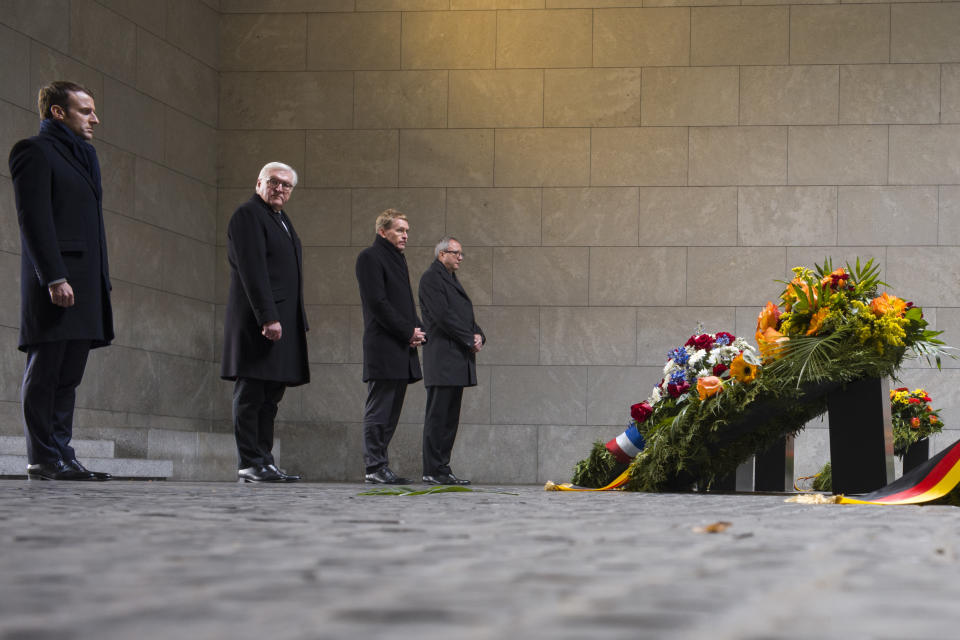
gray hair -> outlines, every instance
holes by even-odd
[[[292,182],[294,187],[298,184],[298,174],[292,167],[284,163],[278,162],[269,162],[261,169],[257,180],[264,180],[272,170],[281,170],[286,171],[292,174],[293,178]]]
[[[461,244],[455,237],[451,236],[446,236],[435,246],[434,255],[435,253],[435,258],[439,258],[439,253],[448,249],[451,241],[455,241]]]

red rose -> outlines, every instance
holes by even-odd
[[[631,406],[631,416],[637,423],[641,423],[647,420],[653,411],[651,406],[646,401],[641,403],[638,403]]]
[[[728,341],[728,344],[732,344],[736,340],[736,336],[725,331],[721,331],[716,334],[716,339],[720,339],[722,337],[726,337]]]
[[[696,336],[692,336],[685,344],[685,346],[692,346],[697,349],[701,349],[709,351],[713,346],[714,342],[714,338],[708,334],[701,334]]]
[[[727,365],[722,363],[718,363],[712,368],[712,372],[714,376],[720,376],[730,368]]]
[[[912,397],[908,399],[908,403],[911,404],[920,404],[922,401],[918,398]]]
[[[668,384],[667,388],[669,395],[673,398],[677,398],[687,392],[690,388],[690,383],[685,380],[679,384],[671,383]]]

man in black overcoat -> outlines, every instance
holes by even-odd
[[[361,298],[364,323],[363,344],[363,381],[367,383],[368,391],[363,420],[363,453],[366,482],[377,484],[403,484],[409,481],[390,470],[387,450],[399,420],[407,385],[422,379],[417,347],[426,342],[426,335],[421,329],[422,323],[417,315],[404,251],[408,238],[409,224],[404,213],[389,208],[379,215],[375,223],[376,235],[373,244],[359,254],[356,263],[356,274]]]
[[[301,478],[278,468],[272,455],[275,416],[286,388],[309,383],[306,335],[308,325],[303,299],[302,258],[301,242],[283,208],[297,182],[297,173],[284,163],[272,162],[264,166],[257,179],[255,195],[236,209],[228,225],[228,258],[231,274],[224,324],[224,343],[221,378],[234,381],[233,416],[238,454],[238,478],[240,482],[295,482]]]
[[[27,478],[49,480],[108,480],[109,474],[89,471],[78,462],[70,443],[77,385],[81,382],[90,349],[105,346],[114,338],[106,241],[102,211],[102,193],[99,162],[92,144],[93,129],[99,122],[90,90],[71,82],[56,81],[40,89],[38,100],[41,123],[39,135],[18,142],[11,151],[9,158],[21,238],[21,309],[19,347],[27,356],[21,395],[28,459]]]
[[[477,385],[476,356],[485,342],[485,336],[475,320],[472,303],[456,275],[464,256],[461,244],[451,236],[446,236],[435,247],[436,259],[422,275],[419,285],[419,298],[421,311],[430,340],[423,348],[424,383],[427,390],[426,408],[423,435],[423,482],[427,484],[462,485],[470,484],[469,480],[459,478],[450,470],[450,458],[459,425],[463,388]]]

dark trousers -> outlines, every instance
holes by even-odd
[[[70,445],[76,394],[76,388],[82,380],[91,344],[90,340],[71,340],[42,343],[28,348],[26,365],[22,384],[21,399],[29,464],[51,463],[60,460],[68,461],[75,458],[74,450]]]
[[[463,390],[463,386],[432,386],[427,388],[426,408],[423,435],[423,475],[440,475],[452,473],[449,464],[452,450],[458,430]]]
[[[368,391],[363,420],[363,456],[366,473],[372,473],[388,465],[388,447],[398,424],[408,382],[401,380],[370,380],[368,384]]]
[[[235,433],[238,452],[238,469],[274,464],[272,452],[274,437],[274,423],[278,408],[278,404],[284,395],[286,383],[247,378],[237,378],[235,385],[233,399],[233,413]]]

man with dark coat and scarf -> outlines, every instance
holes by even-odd
[[[463,485],[471,484],[469,480],[458,478],[450,469],[450,458],[459,425],[463,387],[477,386],[476,355],[485,344],[485,336],[475,320],[472,302],[456,275],[464,256],[461,244],[453,236],[447,236],[437,244],[434,251],[436,259],[422,275],[419,285],[419,298],[421,311],[430,340],[423,348],[423,372],[427,394],[422,446],[423,480],[424,484]]]
[[[221,378],[234,381],[233,416],[238,454],[238,482],[297,482],[301,476],[288,474],[277,466],[272,454],[275,416],[286,388],[309,383],[306,332],[309,328],[303,300],[302,246],[292,224],[283,209],[297,183],[297,175],[293,167],[273,161],[263,167],[256,182],[256,193],[236,210],[228,225],[227,246],[231,277],[224,322],[224,343]]]
[[[76,389],[81,382],[90,349],[108,345],[114,337],[106,241],[102,210],[102,190],[99,163],[93,145],[93,127],[99,124],[92,92],[73,82],[56,81],[40,89],[38,100],[41,123],[39,135],[18,142],[11,151],[9,160],[21,237],[21,307],[19,349],[27,354],[21,397],[28,456],[27,476],[32,480],[107,480],[110,474],[89,471],[77,460],[71,442]]]
[[[407,385],[422,379],[417,349],[428,338],[421,329],[422,323],[417,315],[404,250],[408,239],[409,224],[404,213],[389,208],[378,216],[375,225],[376,235],[373,244],[359,253],[356,263],[356,273],[361,299],[364,324],[363,343],[363,381],[367,383],[368,391],[363,420],[363,453],[366,482],[376,484],[404,484],[409,482],[390,469],[387,449],[399,420]]]

